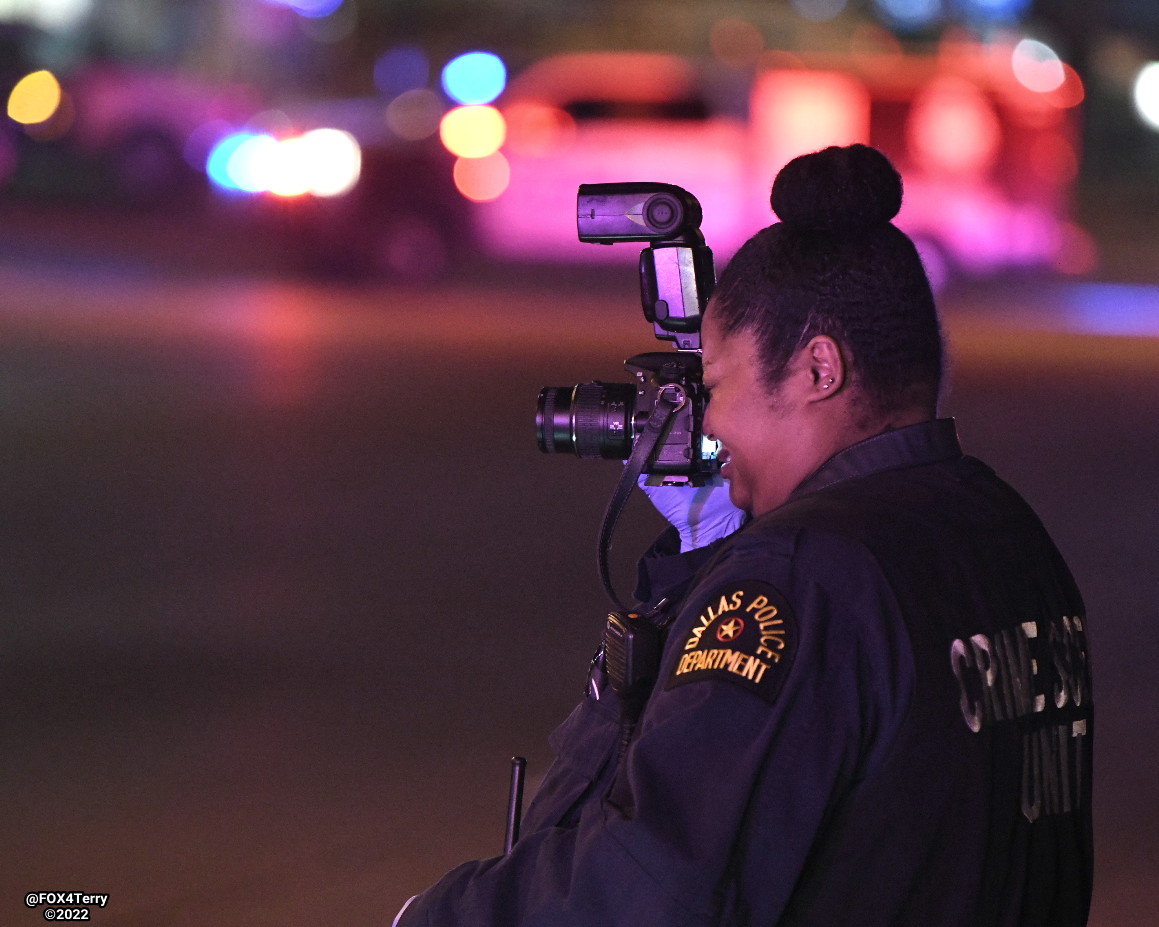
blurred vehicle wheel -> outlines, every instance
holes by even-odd
[[[447,270],[450,264],[452,244],[438,215],[404,208],[392,211],[378,220],[378,227],[368,232],[367,268],[376,275],[403,282],[427,283],[440,278]]]
[[[129,134],[117,143],[108,154],[108,162],[112,195],[119,201],[138,206],[163,206],[190,199],[202,185],[199,176],[185,160],[179,142],[162,130],[142,129]]]
[[[306,220],[299,216],[288,228],[290,245],[297,264],[309,273],[358,279],[379,279],[402,283],[421,284],[434,282],[444,275],[450,267],[456,238],[443,213],[409,206],[394,206],[369,214],[366,210],[328,216],[330,221]]]

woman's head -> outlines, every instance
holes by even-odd
[[[846,354],[854,385],[861,391],[868,416],[920,405],[934,409],[942,379],[943,343],[932,292],[919,256],[910,239],[890,222],[902,206],[902,179],[882,153],[861,144],[843,148],[833,147],[792,160],[777,176],[771,194],[772,207],[782,221],[759,232],[740,249],[721,275],[710,310],[720,331],[730,334],[745,329],[755,336],[764,380],[773,388],[780,381],[790,357],[816,335],[831,336]]]
[[[890,222],[901,207],[901,179],[888,160],[872,148],[859,145],[830,149],[793,160],[777,175],[771,204],[782,221],[759,232],[742,247],[723,272],[709,306],[703,329],[704,378],[711,395],[704,428],[722,442],[722,474],[729,480],[733,503],[758,515],[780,505],[803,480],[834,453],[866,437],[933,417],[942,378],[943,342],[930,285],[912,241]]]

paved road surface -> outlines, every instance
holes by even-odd
[[[574,702],[605,611],[594,568],[594,536],[617,467],[538,454],[531,429],[538,387],[621,377],[621,358],[655,345],[638,313],[630,270],[621,281],[452,284],[435,291],[322,286],[276,277],[150,277],[95,263],[0,266],[0,553],[5,567],[0,596],[0,924],[41,923],[21,900],[28,891],[108,892],[108,905],[91,919],[103,927],[276,927],[387,924],[402,900],[459,860],[500,850],[509,755],[529,756],[532,779],[547,766],[546,734]],[[1054,332],[1043,321],[1054,300],[1040,291],[956,294],[945,305],[957,358],[947,411],[958,416],[964,443],[1025,491],[1055,533],[1089,598],[1099,702],[1097,927],[1157,923],[1159,708],[1159,577],[1154,565],[1159,534],[1159,341]],[[659,522],[638,505],[617,544],[619,579]]]

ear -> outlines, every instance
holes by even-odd
[[[826,399],[840,391],[846,381],[847,373],[845,361],[840,347],[834,339],[825,335],[819,335],[810,340],[804,350],[810,382],[810,401],[818,401]]]

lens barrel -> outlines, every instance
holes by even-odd
[[[540,450],[546,453],[572,452],[582,458],[626,459],[631,455],[633,434],[632,423],[636,392],[632,384],[609,384],[593,381],[570,387],[545,387],[540,391],[536,416],[537,438]]]

